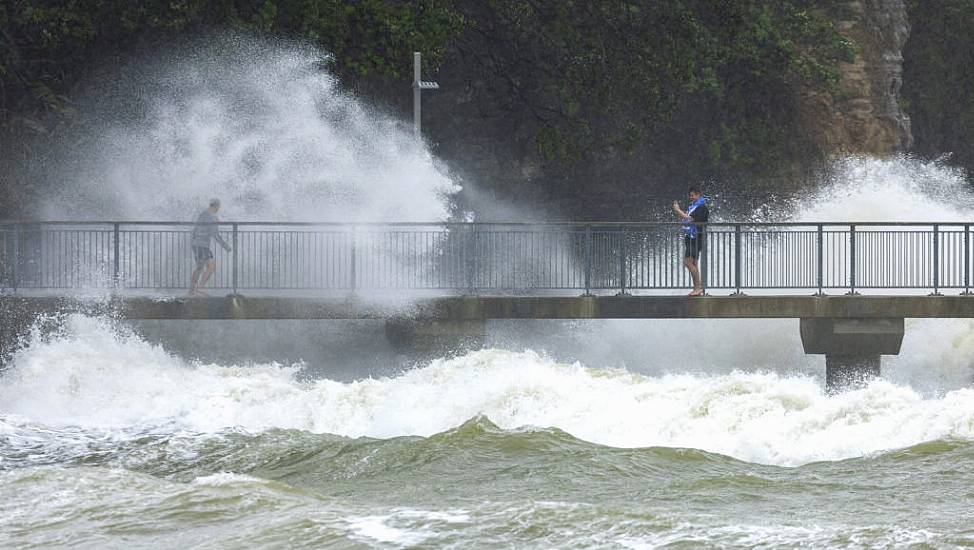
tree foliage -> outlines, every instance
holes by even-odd
[[[447,0],[386,1],[382,0],[157,0],[7,0],[0,4],[0,209],[0,216],[19,215],[17,205],[30,202],[36,183],[22,168],[32,162],[32,145],[39,136],[54,139],[62,126],[83,123],[75,116],[71,100],[72,89],[85,78],[86,72],[97,62],[163,47],[204,33],[232,29],[305,41],[318,45],[335,55],[337,71],[351,80],[358,78],[401,79],[411,65],[410,51],[425,51],[427,62],[435,64],[461,23]]]
[[[260,33],[310,41],[335,54],[341,70],[350,75],[399,78],[410,65],[409,53],[416,49],[426,52],[429,60],[436,62],[459,24],[456,14],[443,0],[400,2],[362,0],[352,3],[339,0],[145,0],[58,0],[45,2],[14,0],[0,5],[0,125],[8,128],[20,124],[43,131],[47,113],[70,110],[69,90],[99,56],[122,54],[138,45],[160,45],[212,28],[238,28]]]
[[[497,164],[516,163],[530,156],[543,166],[545,184],[554,192],[571,192],[571,173],[649,157],[662,175],[682,178],[763,173],[815,153],[804,139],[796,105],[800,89],[830,91],[837,79],[836,62],[850,57],[853,48],[835,29],[827,13],[840,0],[669,0],[660,3],[635,0],[354,0],[9,0],[0,6],[0,141],[6,158],[30,155],[21,136],[54,131],[71,117],[71,91],[97,59],[164,45],[215,29],[232,28],[315,43],[334,55],[336,69],[347,84],[356,85],[395,105],[409,78],[412,51],[421,51],[434,68],[443,61],[442,78],[450,82],[436,98],[448,107],[427,113],[450,121],[429,126],[448,157],[462,159],[476,139],[508,144]]]
[[[539,0],[490,0],[486,2],[460,2],[460,9],[469,28],[459,39],[463,63],[483,74],[470,77],[490,81],[486,102],[508,108],[513,116],[531,122],[538,153],[546,160],[569,166],[573,161],[647,151],[674,157],[681,165],[694,164],[704,173],[761,171],[806,153],[793,145],[802,141],[796,104],[800,88],[831,91],[838,78],[837,61],[851,59],[852,45],[838,33],[824,9],[830,2],[746,0],[731,2],[708,0],[674,0],[666,2],[640,2],[625,0],[547,2]]]

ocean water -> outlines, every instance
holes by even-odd
[[[299,377],[300,366],[273,365],[221,366],[183,360],[109,320],[78,315],[68,318],[58,335],[34,335],[0,379],[0,547],[405,548],[534,547],[627,548],[676,547],[945,547],[974,545],[974,390],[968,382],[926,393],[885,380],[836,396],[825,396],[820,376],[761,372],[647,375],[624,369],[560,362],[538,352],[486,349],[417,366],[394,376],[345,382]]]

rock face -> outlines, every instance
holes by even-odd
[[[899,105],[903,60],[902,51],[910,29],[904,0],[855,0],[847,3],[844,10],[837,14],[837,27],[842,34],[854,42],[857,48],[855,60],[840,65],[839,91],[833,98],[821,93],[806,92],[803,97],[804,115],[818,145],[824,151],[835,154],[848,153],[860,153],[883,155],[911,148],[913,141],[909,118]]]

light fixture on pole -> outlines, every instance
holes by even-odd
[[[421,81],[421,56],[420,52],[414,52],[414,77],[412,85],[414,93],[413,101],[414,117],[414,134],[417,138],[421,138],[421,90],[428,89],[439,89],[438,83],[430,81]]]

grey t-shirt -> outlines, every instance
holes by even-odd
[[[198,217],[192,232],[191,243],[191,247],[202,247],[209,248],[211,239],[215,238],[222,247],[227,248],[229,247],[219,234],[217,222],[219,222],[218,217],[207,209],[202,212]]]

